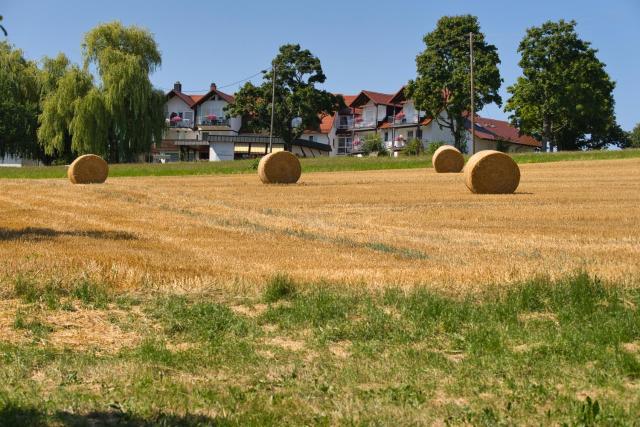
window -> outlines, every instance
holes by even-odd
[[[384,141],[388,141],[389,140],[389,136],[388,132],[385,132],[384,135]]]
[[[412,131],[408,131],[407,138],[408,139],[413,139],[414,135],[414,132]]]
[[[338,138],[338,147],[337,154],[350,154],[352,150],[352,138],[350,137],[342,137]]]
[[[312,135],[309,136],[309,141],[314,141],[314,136]]]

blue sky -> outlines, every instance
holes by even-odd
[[[1,0],[0,8],[10,41],[34,59],[63,52],[79,63],[81,58],[81,41],[84,33],[99,23],[116,20],[145,27],[153,33],[163,55],[163,66],[151,78],[156,86],[167,90],[179,78],[185,91],[202,91],[215,81],[220,87],[251,75],[267,66],[282,43],[298,43],[320,57],[327,78],[326,88],[337,93],[354,94],[363,89],[393,93],[415,74],[415,57],[423,48],[422,35],[432,30],[440,16],[469,13],[478,16],[487,40],[498,47],[502,63],[500,67],[504,81],[501,91],[503,99],[507,99],[506,89],[519,75],[517,47],[527,27],[538,25],[547,20],[576,19],[579,35],[593,44],[617,85],[615,93],[617,118],[623,128],[629,130],[640,120],[640,86],[637,82],[640,72],[640,0],[538,0],[534,1],[494,0],[407,0],[380,2],[354,0],[206,1],[199,2],[115,0],[101,2],[72,0],[59,2],[39,0]],[[482,114],[496,118],[507,118],[506,114],[495,105],[485,107]],[[235,92],[236,86],[227,88],[227,92]]]

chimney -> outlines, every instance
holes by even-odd
[[[212,91],[217,89],[217,85],[215,83],[211,83],[210,88],[211,92]]]
[[[182,91],[182,86],[180,82],[178,81],[177,80],[174,84],[174,86],[173,90],[178,93],[181,93]]]

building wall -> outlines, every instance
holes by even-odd
[[[421,126],[422,134],[422,138],[423,144],[425,148],[432,142],[436,142],[441,141],[453,146],[454,142],[455,142],[453,136],[448,128],[441,128],[437,121],[438,120],[432,120],[429,124],[425,126]],[[445,114],[441,112],[441,117],[445,117]]]
[[[214,143],[210,143],[209,148],[209,161],[215,161],[234,160],[234,142],[216,142]]]
[[[193,121],[195,115],[192,109],[181,99],[177,96],[173,96],[172,98],[168,100],[165,104],[165,112],[166,118],[169,118],[170,114],[175,112],[176,114],[182,113],[184,118],[190,117]]]
[[[198,123],[209,115],[213,114],[220,118],[225,117],[227,115],[224,110],[228,104],[228,102],[217,97],[214,99],[210,99],[197,106],[197,111]],[[239,116],[229,118],[229,126],[233,132],[238,133],[241,127],[242,122],[240,116]]]
[[[372,102],[374,101],[370,101],[362,107],[362,112],[361,116],[363,120],[363,123],[368,123],[372,122],[375,124],[376,120],[380,121],[386,118],[387,114],[387,107],[384,105],[377,105]]]
[[[301,139],[303,139],[330,145],[330,139],[329,134],[322,133],[318,132],[305,132],[301,137]]]
[[[418,128],[417,123],[415,126],[388,128],[380,129],[379,133],[389,149],[391,146],[391,142],[400,136],[402,136],[404,140],[404,144],[412,139],[417,138]],[[398,148],[398,141],[393,145]]]
[[[213,114],[220,118],[227,116],[225,115],[224,109],[228,103],[226,101],[218,99],[210,99],[197,106],[197,114],[198,118],[206,118],[208,115]]]

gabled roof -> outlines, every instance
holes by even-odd
[[[388,94],[363,90],[356,97],[348,106],[354,108],[360,107],[370,101],[374,102],[374,104],[387,105],[394,106],[392,105],[396,105],[391,102],[391,98],[393,98],[394,94]]]
[[[390,100],[391,103],[396,104],[401,104],[401,103],[406,101],[406,96],[405,98],[404,90],[406,86],[402,86],[399,91],[394,94]]]
[[[185,102],[189,107],[193,107],[195,103],[191,96],[185,94],[181,92],[178,92],[172,89],[166,94],[166,98],[169,99],[173,97],[174,96],[176,96]]]
[[[357,95],[342,95],[345,103],[345,105],[349,106],[357,97]]]
[[[540,147],[542,146],[541,142],[530,136],[526,135],[521,135],[519,129],[513,126],[509,123],[505,121],[485,118],[477,116],[475,122],[475,136],[482,139],[500,141],[534,147]],[[468,119],[465,123],[465,128],[470,129],[470,122]]]
[[[222,99],[229,103],[235,103],[235,98],[231,95],[227,94],[217,89],[212,89],[207,93],[199,96],[198,100],[194,102],[195,105],[199,105],[203,103],[215,95],[219,96]]]

